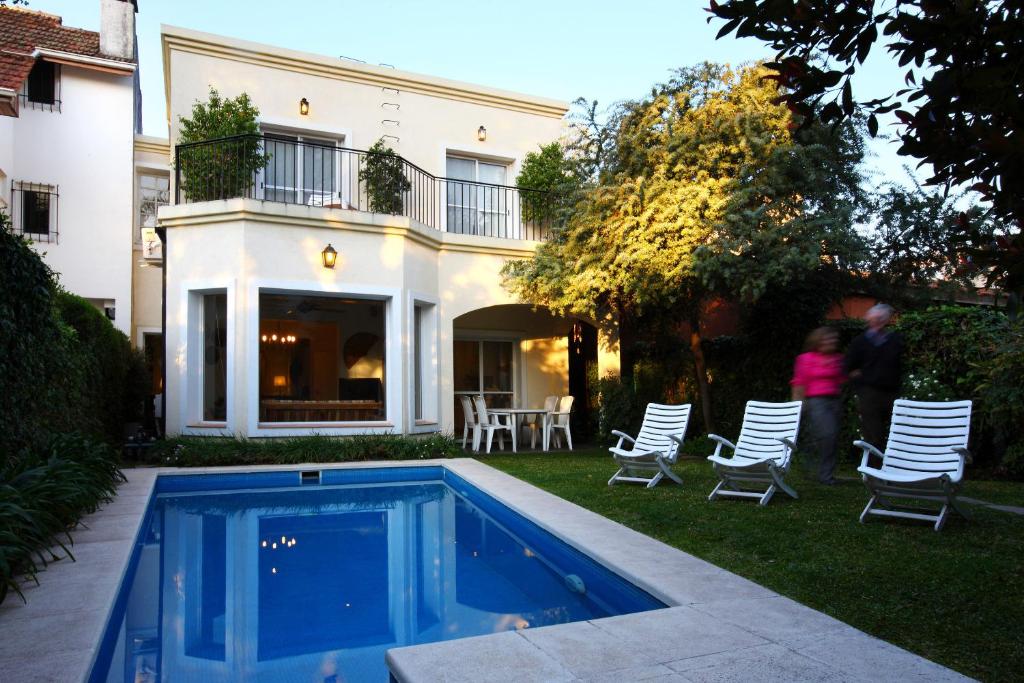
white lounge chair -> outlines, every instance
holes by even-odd
[[[467,438],[471,430],[473,435],[472,444],[472,449],[475,451],[479,449],[480,439],[480,429],[478,421],[475,416],[474,411],[470,397],[465,395],[460,395],[460,399],[464,416],[464,429],[462,443],[462,447],[466,448]]]
[[[863,450],[862,461],[858,469],[871,496],[859,520],[864,523],[868,515],[908,518],[933,522],[935,531],[941,531],[951,508],[965,518],[969,517],[965,509],[957,503],[966,462],[970,455],[967,449],[972,402],[968,400],[953,402],[923,402],[900,399],[894,402],[890,431],[884,453],[865,441],[855,441],[854,445]],[[904,498],[939,502],[943,505],[937,513],[930,510],[916,510],[891,504],[891,498]],[[882,458],[880,467],[870,467],[870,455]]]
[[[564,432],[566,438],[568,449],[571,451],[573,447],[570,426],[571,409],[575,398],[571,396],[562,396],[558,401],[558,406],[556,411],[552,412],[547,415],[547,432],[548,444],[550,445],[551,440],[555,440],[555,447],[561,447],[561,442],[557,430]]]
[[[611,433],[619,437],[617,445],[609,449],[620,468],[608,482],[609,487],[618,482],[631,482],[646,483],[647,488],[653,488],[665,476],[681,485],[683,483],[680,477],[672,471],[670,466],[676,462],[679,448],[685,435],[692,405],[667,405],[648,403],[640,431],[635,439],[622,432],[615,430]],[[627,440],[633,445],[629,451],[622,448],[623,444]],[[645,473],[655,473],[651,476],[640,476]]]
[[[482,432],[486,432],[486,453],[490,454],[494,434],[498,433],[500,450],[504,450],[504,431],[509,432],[512,440],[512,451],[516,452],[516,431],[514,427],[514,421],[511,415],[506,415],[506,421],[502,423],[500,415],[489,413],[484,400],[481,396],[474,396],[473,401],[477,415],[478,427]]]
[[[795,499],[799,495],[783,480],[789,468],[797,437],[802,401],[779,403],[747,401],[738,442],[734,444],[719,435],[709,434],[709,438],[717,442],[715,453],[708,457],[721,480],[708,497],[713,501],[719,496],[758,498],[760,505],[767,505],[776,491],[780,489]],[[721,456],[723,445],[734,451],[731,458]],[[765,490],[747,490],[751,485],[759,486],[768,485]]]

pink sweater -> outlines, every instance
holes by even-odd
[[[807,398],[819,396],[838,396],[842,385],[847,379],[843,369],[842,354],[824,354],[812,351],[801,354],[796,359],[794,369],[794,375],[790,383],[793,386],[801,386],[805,388],[805,394]]]

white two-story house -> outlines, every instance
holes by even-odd
[[[609,371],[616,358],[586,321],[562,318],[517,302],[502,286],[500,271],[507,260],[529,258],[550,227],[532,215],[515,181],[526,154],[562,136],[566,103],[490,88],[166,26],[162,36],[171,153],[175,158],[171,205],[159,209],[166,273],[167,430],[169,434],[245,435],[249,437],[386,432],[462,431],[459,395],[483,395],[490,406],[538,406],[548,394],[584,394],[587,371]],[[213,87],[228,98],[246,92],[260,111],[260,135],[253,139],[226,139],[177,147],[179,122]],[[236,162],[248,144],[267,156],[266,166],[240,179]],[[399,156],[384,158],[363,152],[381,139]],[[399,186],[381,199],[380,172]],[[217,168],[186,177],[197,159]]]
[[[100,33],[64,26],[60,17],[21,7],[0,8],[0,207],[11,219],[14,232],[28,236],[67,289],[89,300],[106,313],[120,330],[130,334],[132,317],[132,279],[133,149],[138,110],[133,1],[103,0],[97,4],[102,16]]]

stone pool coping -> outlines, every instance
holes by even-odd
[[[888,679],[969,680],[960,674],[880,640],[749,581],[474,460],[457,459],[203,468],[158,468],[125,470],[128,479],[112,502],[84,520],[86,527],[73,533],[75,562],[57,561],[39,575],[40,586],[25,586],[27,605],[13,594],[0,607],[0,681],[85,681],[91,667],[157,476],[164,474],[194,474],[372,467],[444,466],[670,605],[662,610],[393,649],[387,653],[387,665],[397,683],[477,681],[700,681],[725,680],[874,681]]]

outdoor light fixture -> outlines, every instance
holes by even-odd
[[[309,102],[304,96],[300,101],[300,115],[304,116],[308,115],[309,111]]]
[[[487,130],[482,124],[478,129],[477,134],[478,140],[482,142],[487,140]]]
[[[333,269],[335,266],[337,258],[337,251],[333,248],[331,244],[328,244],[321,253],[322,257],[323,267],[329,269]]]

